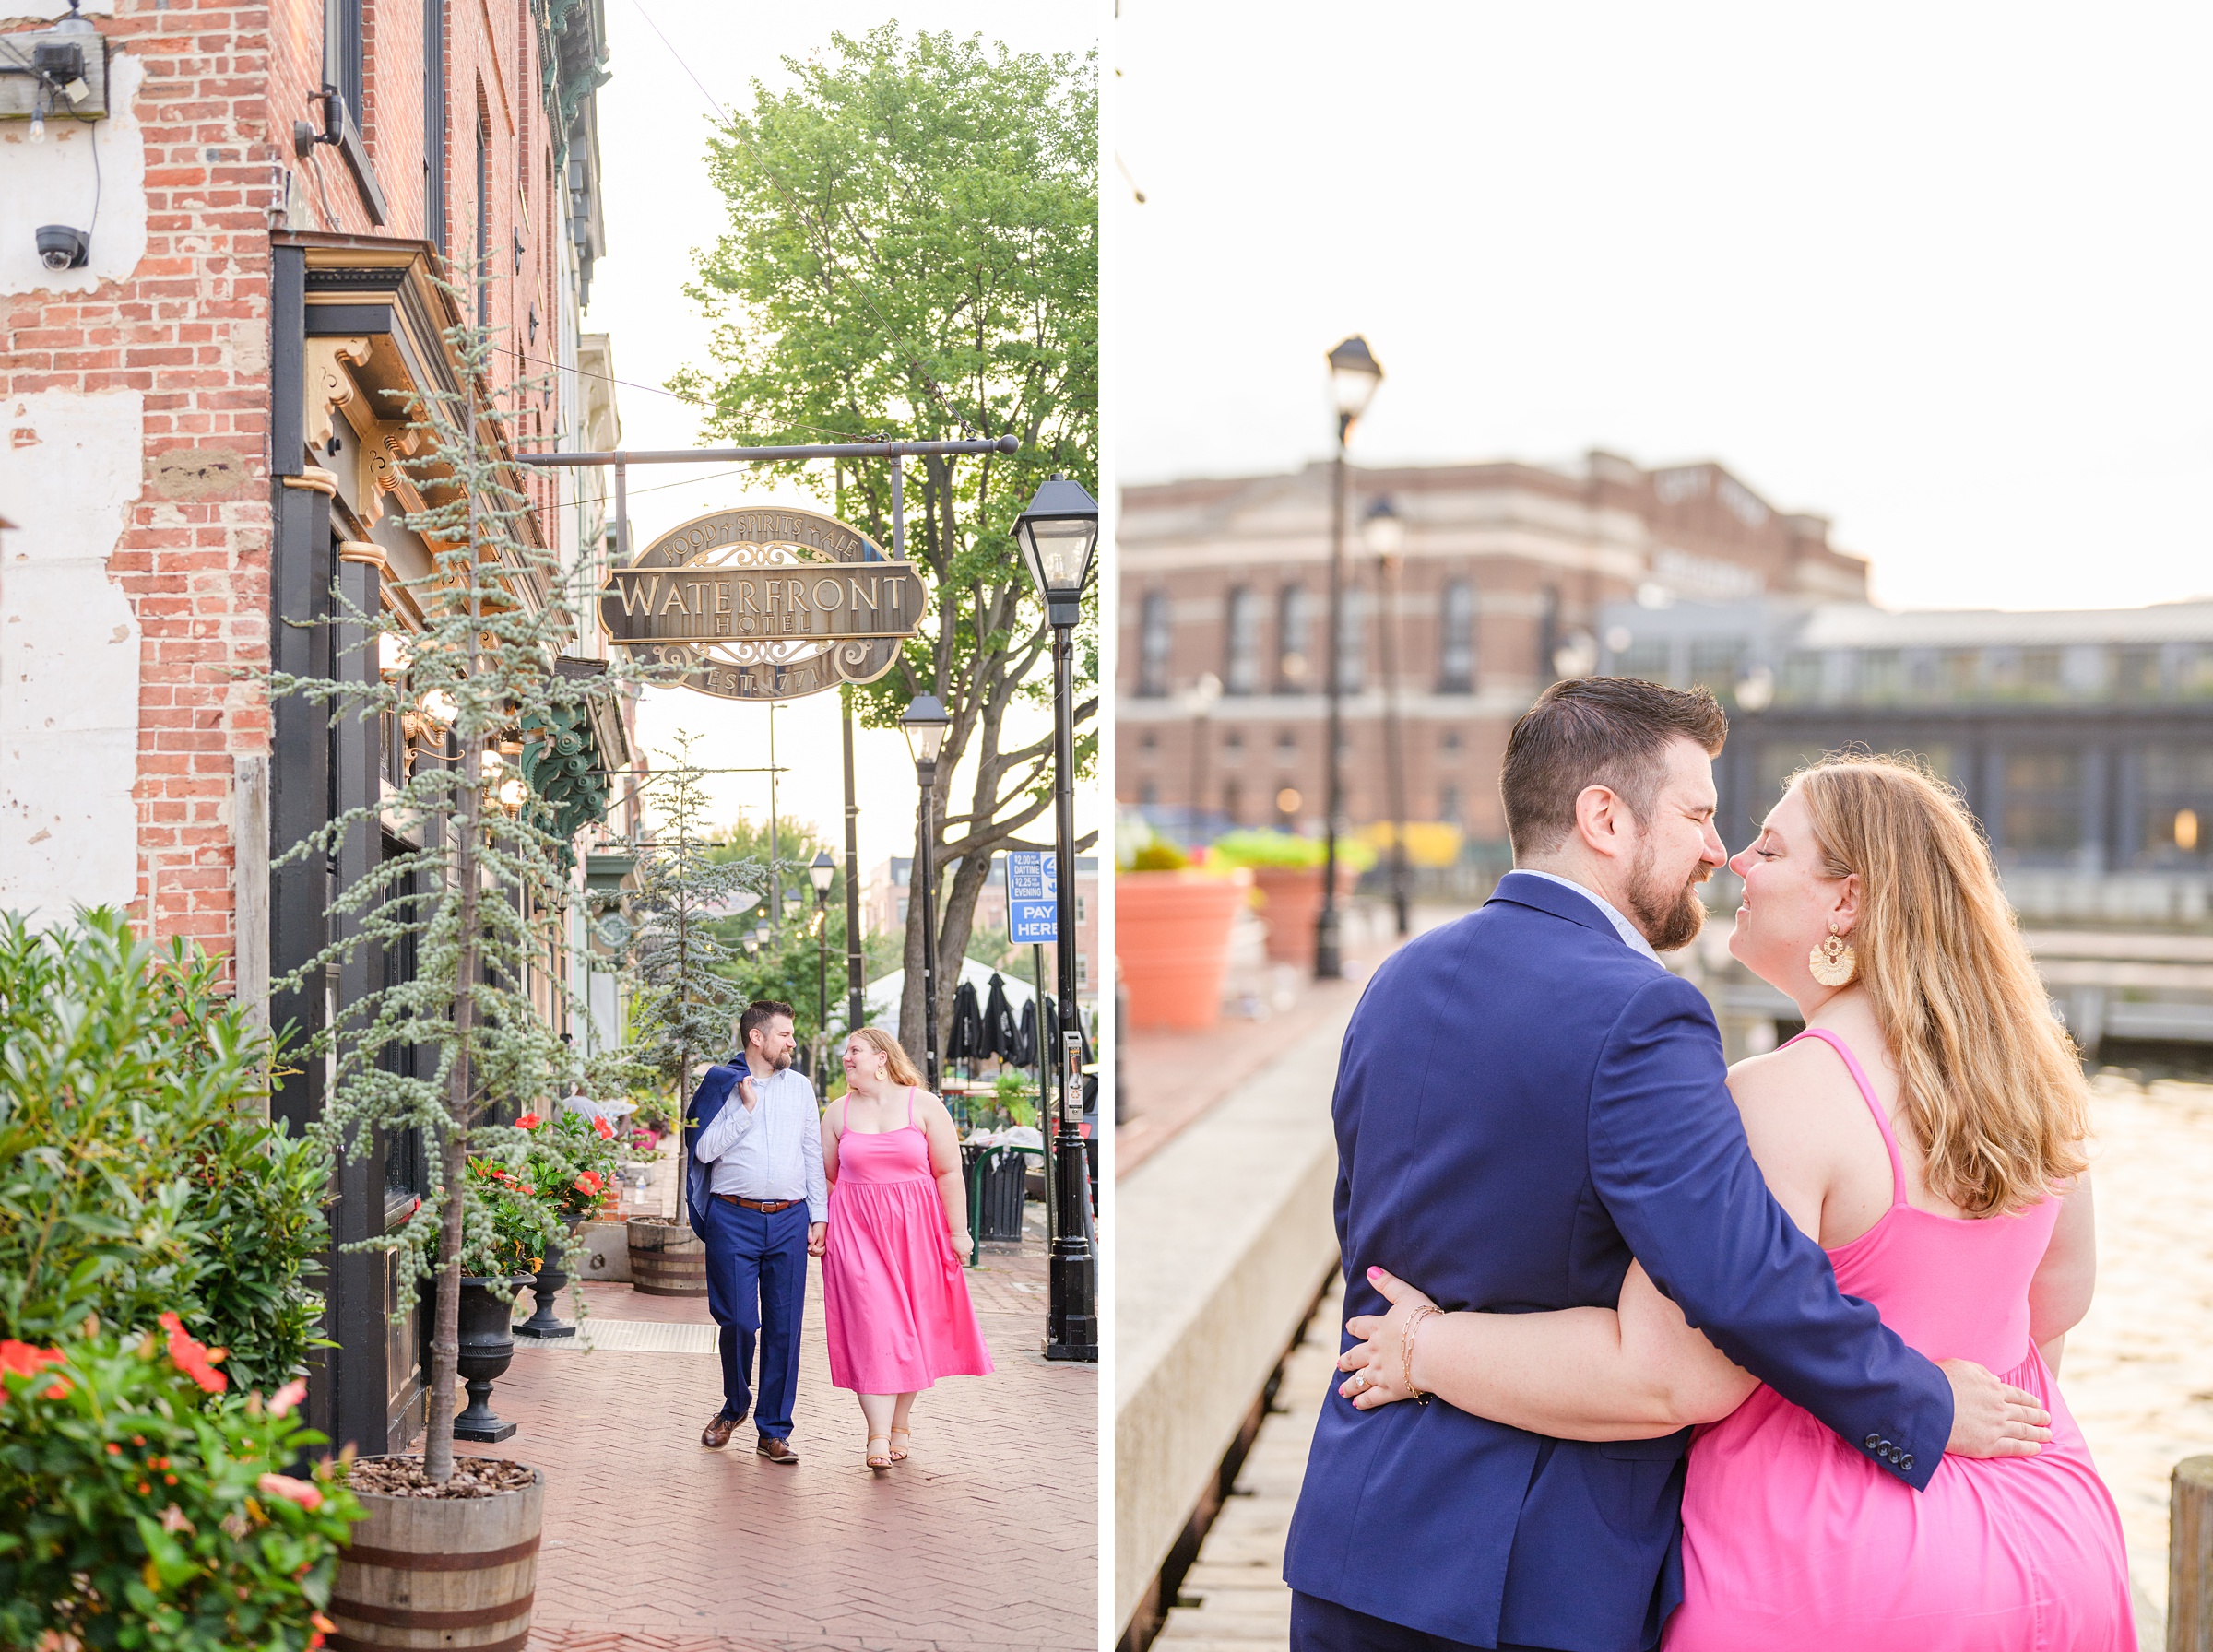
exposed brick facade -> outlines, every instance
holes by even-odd
[[[426,181],[424,0],[363,0],[362,146],[383,192],[388,221],[377,224],[340,148],[318,144],[303,161],[293,155],[293,122],[323,128],[325,5],[319,0],[243,6],[218,0],[118,0],[113,13],[92,18],[115,55],[144,69],[132,106],[145,148],[146,253],[129,277],[82,291],[0,294],[0,393],[8,402],[41,393],[132,390],[143,396],[143,484],[109,564],[141,627],[137,784],[139,868],[134,916],[153,933],[229,950],[233,942],[231,798],[235,757],[268,750],[271,715],[252,678],[269,665],[271,511],[271,248],[273,230],[327,230],[438,242]],[[541,33],[528,0],[452,0],[443,7],[445,84],[444,230],[458,261],[475,249],[479,110],[487,148],[486,254],[495,276],[490,319],[536,361],[510,358],[501,377],[546,376],[556,354],[567,216],[542,89]],[[0,136],[0,176],[32,159],[17,122]],[[523,434],[550,442],[561,411],[549,390]],[[559,484],[550,478],[532,483],[542,513],[551,515]],[[10,419],[18,444],[39,441],[35,425]],[[132,208],[108,197],[103,219]]]

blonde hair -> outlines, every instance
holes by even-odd
[[[1810,813],[1825,875],[1861,877],[1861,916],[1849,937],[1879,1026],[1901,1079],[1900,1107],[1925,1153],[1927,1187],[1973,1216],[1989,1216],[2030,1207],[2088,1166],[2080,1146],[2088,1133],[2087,1087],[2073,1042],[2058,1022],[2003,894],[1982,832],[1956,793],[1915,763],[1886,756],[1834,754],[1792,776]]]
[[[885,1056],[887,1061],[887,1077],[898,1085],[920,1087],[924,1080],[903,1046],[892,1034],[873,1027],[862,1027],[850,1035],[852,1040],[864,1042]]]

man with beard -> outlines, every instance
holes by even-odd
[[[686,1121],[690,1221],[705,1245],[710,1314],[718,1325],[725,1403],[702,1433],[702,1445],[719,1449],[753,1409],[759,1455],[778,1466],[795,1466],[799,1457],[790,1445],[809,1256],[822,1255],[828,1208],[818,1110],[811,1081],[791,1067],[797,1040],[791,1005],[757,999],[744,1010],[737,1026],[742,1055],[708,1069]],[[757,1339],[760,1351],[758,1396],[750,1386]]]
[[[1827,1257],[1769,1195],[1731,1098],[1716,1025],[1701,993],[1658,961],[1697,937],[1704,915],[1697,887],[1724,863],[1710,767],[1727,727],[1714,698],[1625,678],[1556,682],[1514,727],[1500,785],[1516,864],[1482,910],[1410,941],[1379,968],[1343,1044],[1332,1111],[1341,1160],[1335,1203],[1348,1316],[1385,1312],[1370,1267],[1424,1284],[1440,1308],[1526,1311],[1615,1305],[1632,1256],[1717,1347],[1911,1488],[1924,1488],[1946,1449],[1996,1456],[2009,1414],[2003,1384],[1978,1365],[1935,1365],[1899,1341],[1867,1304],[1840,1296]],[[1464,1647],[1636,1652],[1652,1646],[1680,1595],[1679,1515],[1687,1427],[1660,1438],[1597,1444],[1549,1439],[1430,1403],[1356,1410],[1332,1372],[1286,1551],[1294,1652],[1450,1652]]]

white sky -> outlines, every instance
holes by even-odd
[[[2104,607],[2213,593],[2205,495],[2213,336],[2207,196],[2213,182],[2213,103],[2203,95],[2213,11],[2171,5],[1830,6],[1728,4],[1340,4],[1118,0],[1116,145],[1149,202],[1112,180],[1111,458],[1121,481],[1266,472],[1325,454],[1331,440],[1321,356],[1344,334],[1363,331],[1389,374],[1354,442],[1356,460],[1561,459],[1603,445],[1648,465],[1715,457],[1780,507],[1832,515],[1835,543],[1873,558],[1877,599],[1898,606]]]
[[[904,30],[976,34],[1025,52],[1083,52],[1098,41],[1099,10],[1088,0],[970,0],[898,5],[812,0],[782,7],[735,6],[719,0],[606,0],[612,79],[598,93],[609,253],[597,266],[585,330],[610,334],[615,363],[624,444],[633,449],[680,448],[701,442],[695,408],[653,389],[686,364],[708,365],[709,325],[682,290],[693,269],[692,249],[712,245],[728,219],[704,168],[711,97],[726,110],[751,110],[755,78],[778,90],[791,83],[780,60],[827,49],[833,30],[858,35],[894,16]],[[775,713],[779,814],[811,822],[842,856],[843,793],[837,695],[829,693],[789,702]],[[642,550],[656,535],[706,512],[774,499],[822,510],[821,502],[716,467],[633,467],[632,543]],[[768,709],[680,690],[649,690],[640,716],[643,744],[658,752],[680,727],[708,737],[693,752],[702,766],[765,766]],[[857,771],[862,875],[888,856],[911,854],[917,791],[913,766],[898,732],[857,730]],[[717,819],[767,819],[768,776],[758,774],[722,776],[714,785]],[[1096,825],[1095,787],[1078,786],[1078,832]],[[1048,714],[1017,725],[1020,710],[1009,716],[1010,741],[1049,730]],[[1024,832],[1031,842],[1049,842],[1050,813]],[[964,806],[974,777],[964,770],[950,788]]]

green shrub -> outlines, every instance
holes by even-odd
[[[1130,869],[1136,871],[1178,870],[1188,867],[1191,863],[1189,857],[1172,844],[1157,839],[1138,848],[1132,856]]]
[[[321,1644],[338,1552],[363,1510],[326,1464],[303,1481],[285,1472],[325,1438],[298,1421],[299,1383],[266,1398],[231,1390],[212,1351],[186,1337],[171,1315],[166,1337],[93,1335],[48,1351],[0,1341],[0,1646],[222,1652],[249,1647],[297,1652]]]
[[[1277,831],[1247,830],[1225,833],[1212,843],[1213,858],[1230,867],[1260,867],[1320,868],[1325,862],[1326,845],[1322,841]],[[1342,833],[1337,844],[1338,864],[1361,873],[1375,866],[1378,856],[1373,846],[1363,839]]]
[[[162,951],[133,938],[122,915],[105,909],[80,914],[74,925],[37,933],[16,915],[0,914],[0,1335],[42,1343],[74,1331],[90,1314],[120,1334],[150,1328],[171,1309],[199,1337],[231,1350],[232,1368],[246,1384],[273,1387],[303,1367],[322,1305],[310,1283],[327,1239],[328,1152],[256,1117],[272,1046],[216,988],[220,964],[179,940]]]

